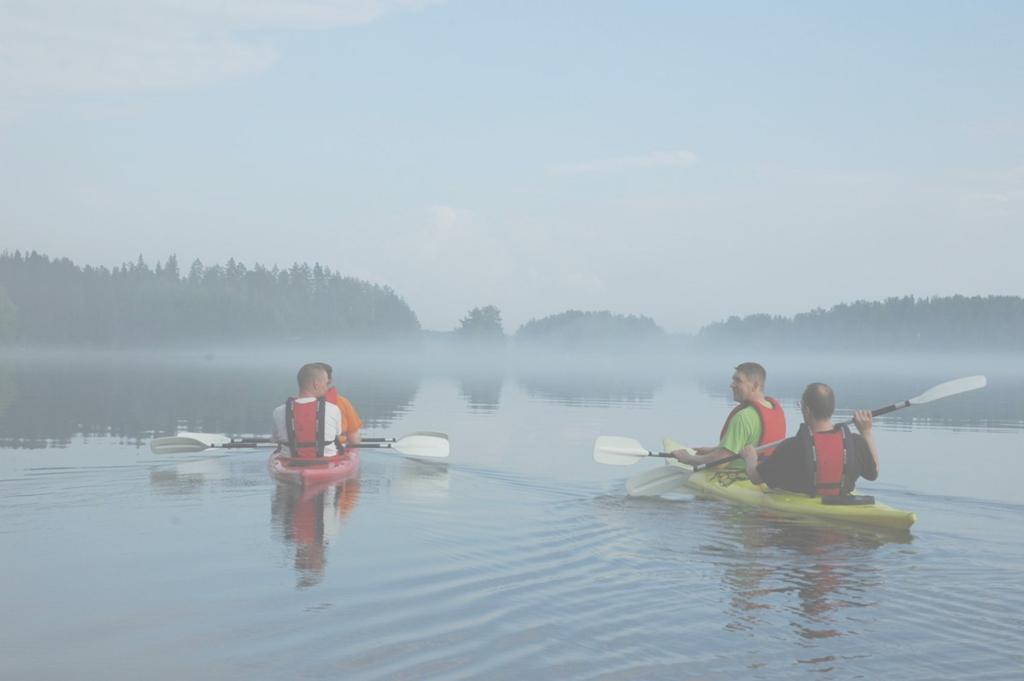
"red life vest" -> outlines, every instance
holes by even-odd
[[[759,416],[762,428],[762,433],[757,445],[784,440],[786,436],[786,424],[784,410],[781,405],[775,398],[766,396],[765,400],[770,404],[771,408],[766,407],[758,401],[745,402],[738,405],[730,412],[723,426],[720,436],[720,441],[725,435],[732,418],[740,411],[748,406],[753,407]],[[773,447],[757,453],[760,461],[772,454],[775,448]]]
[[[848,429],[844,426],[839,426],[830,431],[813,433],[810,437],[805,436],[805,442],[809,442],[810,452],[809,463],[813,470],[815,491],[818,496],[837,496],[849,494],[850,490],[845,489],[847,464],[847,443]],[[809,433],[809,429],[803,429]]]
[[[313,401],[302,403],[297,402],[295,398],[287,398],[285,413],[286,427],[291,456],[301,458],[323,457],[326,443],[323,437],[325,418],[325,399],[321,397]]]

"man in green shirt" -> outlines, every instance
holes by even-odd
[[[764,394],[766,375],[765,369],[759,364],[751,362],[739,364],[735,369],[730,386],[734,400],[740,404],[728,415],[717,446],[697,448],[694,454],[684,448],[670,452],[679,462],[691,465],[705,465],[736,455],[747,445],[756,446],[785,439],[786,431],[784,410],[777,400]],[[738,469],[745,469],[745,464],[740,458],[731,463]],[[772,453],[768,449],[761,456],[767,456]]]

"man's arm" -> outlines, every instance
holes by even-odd
[[[759,460],[756,450],[752,445],[747,445],[742,449],[740,453],[745,463],[747,476],[753,484],[761,484],[764,482],[760,475],[758,468]]]
[[[356,445],[361,442],[360,431],[362,425],[362,421],[354,407],[348,399],[340,395],[338,395],[337,404],[342,415],[342,426],[346,444],[351,445]]]
[[[697,448],[695,456],[680,450],[672,452],[676,459],[683,463],[694,465],[705,465],[733,456],[741,451],[745,445],[756,443],[760,438],[760,420],[753,408],[749,407],[735,415],[729,423],[728,428],[718,446]]]
[[[866,410],[856,410],[854,413],[854,423],[867,445],[868,450],[874,465],[874,476],[861,475],[866,479],[873,480],[878,478],[879,464],[879,456],[873,432],[873,418],[871,412]]]
[[[706,465],[734,455],[734,452],[719,446],[713,447],[701,447],[694,450],[697,454],[691,454],[685,449],[676,450],[671,453],[679,462],[690,465]]]
[[[777,446],[771,456],[758,460],[756,453],[751,446],[752,455],[745,454],[748,476],[756,484],[765,484],[774,489],[784,489],[805,494],[814,494],[813,480],[808,481],[809,470],[806,466],[806,462],[801,455],[802,449],[796,437],[785,440]]]

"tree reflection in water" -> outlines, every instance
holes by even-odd
[[[0,447],[31,448],[67,445],[74,436],[108,436],[139,442],[155,434],[172,434],[183,430],[237,434],[266,434],[270,429],[270,412],[294,391],[295,372],[299,364],[279,360],[265,363],[155,362],[151,358],[128,356],[120,360],[107,356],[92,362],[72,358],[0,362]],[[419,376],[415,371],[337,367],[339,389],[356,405],[367,429],[385,427],[411,404],[419,384]]]

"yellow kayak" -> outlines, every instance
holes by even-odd
[[[782,490],[775,490],[763,485],[754,485],[742,471],[726,468],[718,470],[704,470],[691,474],[685,484],[690,488],[716,497],[750,506],[762,507],[781,512],[823,519],[890,529],[909,529],[917,519],[915,513],[898,509],[879,502],[867,505],[827,505],[822,503],[820,498]],[[664,444],[667,452],[681,447],[675,443],[667,439]],[[685,470],[690,468],[671,460],[669,465],[679,466]]]

